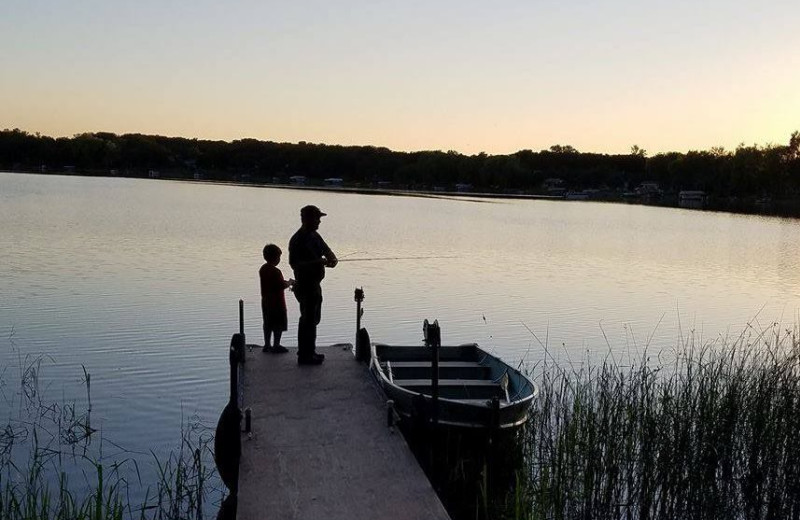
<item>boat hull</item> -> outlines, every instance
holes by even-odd
[[[436,418],[437,424],[460,428],[493,428],[506,429],[519,427],[527,420],[531,406],[538,393],[536,386],[528,377],[482,349],[475,344],[439,347],[439,398],[435,401],[432,396],[432,351],[431,347],[389,345],[374,343],[371,347],[370,370],[397,413],[405,420],[429,422]]]

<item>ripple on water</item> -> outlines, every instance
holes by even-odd
[[[312,202],[327,211],[320,231],[336,252],[349,258],[422,257],[417,259],[341,263],[324,280],[325,308],[319,330],[320,344],[353,341],[355,329],[354,287],[366,289],[364,324],[375,342],[422,343],[422,320],[439,319],[445,343],[477,342],[512,363],[579,363],[593,355],[634,356],[646,347],[653,350],[674,348],[691,330],[710,338],[737,333],[757,315],[757,325],[797,320],[800,294],[790,288],[800,286],[800,222],[609,204],[567,204],[525,200],[479,204],[464,200],[389,197],[138,180],[0,174],[0,281],[0,371],[11,389],[20,366],[42,355],[41,383],[51,399],[86,402],[83,368],[91,374],[92,416],[109,440],[136,451],[163,450],[179,444],[182,421],[193,415],[212,427],[227,399],[227,356],[231,335],[238,330],[238,299],[245,300],[245,330],[250,343],[262,343],[257,275],[263,244],[274,241],[285,250],[281,270],[289,277],[287,242],[298,226],[298,208]],[[283,341],[296,345],[297,302],[287,293],[290,326]],[[9,412],[0,398],[0,413]]]

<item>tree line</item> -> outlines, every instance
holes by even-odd
[[[284,143],[246,139],[229,142],[143,134],[85,133],[69,137],[55,138],[13,129],[0,131],[0,169],[60,173],[67,171],[103,175],[147,176],[153,170],[166,177],[188,177],[193,175],[212,180],[267,182],[296,175],[306,176],[310,184],[321,184],[325,178],[338,177],[347,185],[390,185],[398,188],[421,189],[451,189],[458,184],[471,186],[474,191],[501,193],[547,193],[548,179],[560,179],[563,190],[595,189],[611,195],[628,192],[643,182],[655,182],[667,194],[687,190],[701,190],[718,199],[800,199],[800,132],[794,132],[786,144],[739,146],[734,150],[718,148],[702,151],[660,153],[651,157],[641,148],[633,146],[629,154],[604,154],[581,152],[568,145],[555,145],[542,151],[523,150],[507,155],[466,155],[453,151],[400,152],[373,146],[346,146],[306,143]]]

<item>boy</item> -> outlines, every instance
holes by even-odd
[[[266,262],[259,271],[262,302],[261,302],[265,343],[262,352],[285,353],[289,351],[280,344],[282,332],[287,330],[287,311],[284,290],[294,284],[294,280],[285,281],[281,271],[277,267],[280,261],[282,251],[276,244],[267,244],[263,250],[263,256]],[[271,336],[275,338],[271,344]]]

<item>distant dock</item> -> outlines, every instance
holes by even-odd
[[[327,356],[322,366],[297,366],[295,348],[286,354],[266,354],[254,348],[247,356],[243,372],[243,409],[251,408],[251,434],[243,433],[240,467],[237,518],[241,520],[371,520],[378,518],[389,520],[449,520],[448,515],[400,432],[387,427],[387,411],[383,397],[364,364],[355,361],[349,343],[317,349]]]

